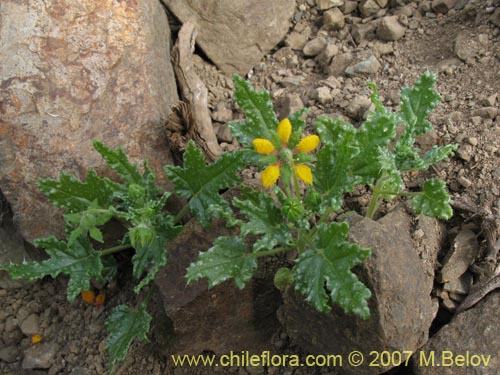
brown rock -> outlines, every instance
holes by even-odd
[[[344,4],[344,0],[316,0],[316,4],[318,9],[321,10],[326,10],[335,7],[339,7],[343,5]]]
[[[208,350],[218,354],[248,350],[253,353],[269,349],[271,337],[279,325],[275,317],[279,297],[271,279],[266,278],[258,273],[243,290],[236,289],[233,282],[227,282],[208,290],[206,281],[197,282],[187,286],[185,276],[187,266],[196,259],[199,252],[208,250],[215,239],[221,236],[234,235],[234,229],[230,230],[221,222],[214,223],[212,227],[205,229],[192,220],[187,224],[179,235],[168,247],[170,263],[157,274],[155,282],[159,289],[162,297],[164,310],[171,323],[171,332],[162,332],[167,335],[174,335],[175,339],[164,349],[171,353],[180,353],[193,354]]]
[[[317,312],[307,304],[302,296],[297,296],[291,287],[284,295],[284,304],[279,313],[279,318],[289,336],[307,352],[329,354],[334,353],[347,357],[352,350],[360,351],[368,358],[371,351],[384,351],[415,350],[426,342],[429,329],[437,308],[430,295],[433,285],[433,279],[426,277],[424,268],[410,236],[411,219],[400,205],[395,210],[377,222],[358,216],[351,216],[349,220],[351,224],[350,239],[365,247],[372,248],[372,256],[356,272],[370,289],[373,295],[369,302],[372,317],[366,321],[346,314],[339,308],[334,306],[331,313],[327,314]],[[360,367],[344,366],[335,370],[342,374],[379,374],[388,368],[371,368],[366,360]]]
[[[372,53],[368,54],[362,53],[357,55],[355,61],[348,66],[344,71],[345,74],[350,77],[354,77],[370,75],[377,73],[381,69],[381,65],[377,59]]]
[[[190,19],[195,19],[199,28],[199,33],[196,42],[211,60],[223,71],[228,74],[236,72],[245,74],[260,61],[263,56],[284,38],[289,28],[290,22],[295,10],[295,0],[278,0],[274,1],[260,0],[251,1],[241,0],[193,0],[188,2],[184,0],[162,0],[174,15],[183,23]]]
[[[443,261],[443,267],[440,273],[440,281],[447,282],[458,279],[468,268],[471,265],[479,250],[479,245],[476,234],[468,229],[462,229],[457,235],[453,242],[451,249]]]
[[[377,4],[376,0],[365,0],[358,5],[359,10],[361,14],[364,18],[371,16],[377,13],[381,9],[379,5]]]
[[[327,70],[329,75],[338,76],[342,75],[344,71],[352,62],[354,58],[354,57],[351,53],[347,52],[348,53],[343,53],[338,55],[333,58],[331,63],[328,69]]]
[[[382,18],[378,26],[376,34],[381,40],[388,41],[395,41],[400,39],[405,35],[406,29],[398,20],[398,16],[387,16]]]
[[[321,37],[316,37],[310,41],[304,46],[303,51],[304,55],[308,57],[312,57],[317,56],[320,52],[324,50],[327,44],[325,38]]]
[[[147,158],[159,177],[163,177],[162,166],[171,162],[171,156],[164,139],[162,127],[169,113],[169,109],[177,100],[177,93],[169,55],[170,33],[167,18],[160,3],[155,1],[104,2],[63,0],[50,4],[4,0],[0,10],[2,39],[0,82],[0,134],[2,141],[0,152],[0,188],[11,205],[22,235],[30,242],[36,238],[63,233],[62,215],[45,198],[36,185],[38,178],[57,177],[62,171],[82,176],[90,167],[102,168],[104,164],[99,154],[93,149],[92,140],[97,138],[112,147],[122,146],[134,162]]]
[[[446,13],[456,5],[457,1],[458,0],[433,0],[431,5],[434,12],[439,13]]]
[[[47,369],[51,367],[54,363],[57,352],[58,354],[59,346],[55,343],[43,343],[43,342],[25,350],[22,366],[23,369]]]
[[[344,14],[338,9],[340,8],[334,8],[324,13],[322,20],[323,27],[329,30],[338,30],[342,29],[345,25],[345,21]]]
[[[500,347],[500,326],[498,322],[498,312],[500,308],[500,293],[492,292],[474,307],[454,317],[452,321],[446,325],[434,336],[430,339],[428,343],[417,352],[413,359],[414,371],[415,375],[432,375],[437,373],[445,375],[459,375],[500,374],[500,357],[498,352]],[[441,366],[426,365],[422,358],[428,359],[434,352],[434,363]],[[465,364],[468,357],[469,365]],[[450,362],[452,359],[457,362]]]

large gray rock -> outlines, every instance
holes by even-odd
[[[398,207],[379,221],[375,221],[355,215],[350,218],[350,239],[364,247],[372,248],[372,255],[356,272],[373,293],[369,303],[372,318],[365,320],[346,314],[338,307],[334,305],[331,313],[325,314],[317,312],[290,288],[284,295],[284,303],[278,316],[289,336],[301,347],[310,353],[339,354],[347,358],[350,352],[356,350],[362,352],[366,361],[360,367],[344,366],[335,370],[340,374],[379,374],[389,368],[369,367],[370,352],[416,350],[426,342],[429,328],[437,310],[437,304],[430,298],[434,280],[426,275],[427,267],[422,262],[418,254],[423,244],[416,246],[411,239],[411,219],[402,206]]]
[[[186,269],[190,263],[196,260],[199,253],[209,249],[215,239],[221,236],[235,235],[235,230],[226,228],[222,222],[215,222],[211,228],[203,228],[195,221],[190,221],[176,239],[168,245],[169,264],[158,272],[155,282],[161,295],[164,311],[168,319],[167,329],[160,327],[155,333],[158,345],[164,353],[194,354],[209,351],[219,354],[247,350],[252,353],[269,350],[272,335],[277,331],[279,324],[275,316],[279,301],[279,292],[275,289],[271,278],[272,272],[259,271],[243,290],[237,289],[231,280],[209,290],[205,280],[194,283],[188,286],[185,279]]]
[[[245,74],[260,61],[262,57],[282,40],[288,32],[290,21],[295,10],[295,0],[189,0],[162,0],[171,12],[183,23],[194,18],[198,25],[199,31],[196,42],[211,60],[224,72],[230,74],[235,72]]]
[[[59,346],[55,343],[45,343],[41,343],[29,348],[24,352],[24,356],[22,364],[22,369],[48,369],[54,364],[56,356],[59,350]]]
[[[416,352],[412,360],[415,368],[415,375],[431,375],[439,373],[445,375],[473,375],[477,374],[490,375],[500,374],[500,327],[498,314],[500,307],[500,293],[496,291],[489,294],[474,307],[454,317],[450,323],[446,325],[434,336],[428,342],[423,348]]]
[[[122,2],[51,0],[43,2],[32,0],[2,0],[0,11],[0,119],[0,188],[11,205],[21,233],[28,241],[53,234],[62,235],[63,229],[61,213],[52,206],[39,191],[36,184],[38,179],[48,177],[56,178],[62,171],[82,176],[91,167],[101,168],[104,162],[92,146],[92,139],[98,139],[113,147],[122,146],[134,162],[147,159],[160,177],[162,165],[172,162],[170,153],[163,136],[163,126],[172,105],[177,102],[177,92],[169,55],[170,33],[166,14],[158,1],[141,0]]]

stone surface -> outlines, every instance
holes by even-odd
[[[376,57],[372,54],[361,54],[355,59],[354,63],[350,64],[344,71],[347,76],[353,77],[371,75],[376,73],[382,68]]]
[[[398,20],[398,16],[387,16],[382,18],[378,25],[376,34],[379,39],[386,41],[395,41],[401,39],[405,35],[406,29]]]
[[[423,352],[428,359],[430,353],[434,351],[434,358],[435,364],[449,364],[440,366],[438,372],[435,366],[419,366],[418,359],[413,358],[414,371],[415,375],[433,375],[437,373],[445,375],[489,375],[500,374],[500,324],[498,324],[498,312],[500,308],[500,292],[494,291],[488,295],[474,307],[454,317],[452,321],[435,334],[418,353]],[[461,361],[462,365],[449,366],[451,358]],[[469,365],[465,365],[465,359],[469,357]],[[489,359],[489,361],[486,366],[484,361]]]
[[[343,5],[344,5],[344,0],[316,0],[316,4],[318,9],[321,10],[326,10],[335,7],[339,7]]]
[[[346,114],[350,117],[356,120],[362,120],[368,110],[372,107],[372,103],[369,97],[361,95],[356,95],[349,104],[346,108]]]
[[[20,353],[17,347],[15,346],[7,346],[0,349],[0,361],[6,362],[7,363],[11,363],[16,361]]]
[[[443,261],[443,266],[441,270],[439,280],[442,282],[449,282],[458,279],[468,268],[472,263],[474,259],[477,255],[479,250],[479,244],[475,233],[468,229],[462,229],[457,235],[454,240],[450,250]]]
[[[340,9],[338,8],[333,8],[333,9],[326,11],[321,19],[323,27],[329,30],[338,30],[342,29],[345,25],[345,19],[344,15]]]
[[[320,52],[324,50],[327,44],[325,38],[321,37],[316,37],[310,41],[304,46],[303,51],[304,55],[307,57],[312,57],[317,56]]]
[[[306,44],[308,39],[307,35],[294,31],[292,31],[287,37],[285,41],[285,44],[294,50],[302,50]]]
[[[348,52],[334,56],[327,70],[327,74],[335,76],[339,76],[343,74],[345,69],[351,64],[354,59],[354,57],[352,53]]]
[[[358,6],[360,12],[362,16],[366,18],[375,14],[381,9],[377,3],[376,0],[366,0],[361,2]]]
[[[282,40],[287,33],[295,10],[295,0],[277,0],[273,1],[261,0],[194,0],[190,1],[180,0],[162,0],[167,7],[182,23],[190,19],[195,19],[199,28],[199,33],[196,42],[211,60],[223,71],[228,74],[237,73],[244,75],[260,61],[262,57]]]
[[[339,48],[334,44],[329,43],[318,55],[317,54],[316,61],[321,69],[327,69],[330,64],[331,64],[333,57],[337,55],[339,52]]]
[[[458,0],[433,0],[431,5],[434,12],[439,13],[446,13],[456,5],[457,1]]]
[[[58,345],[54,343],[43,343],[43,342],[27,349],[24,353],[24,356],[22,364],[22,369],[46,369],[50,368],[53,364],[57,353],[59,349]]]
[[[475,35],[470,35],[469,33],[461,32],[457,36],[454,41],[453,48],[456,55],[463,61],[469,63],[479,56],[479,54],[483,52],[484,48],[481,44],[478,37]]]
[[[218,354],[248,350],[252,352],[258,352],[265,349],[269,350],[271,336],[279,328],[275,315],[279,298],[271,280],[257,274],[242,291],[237,289],[232,281],[227,282],[208,290],[206,281],[200,281],[186,286],[185,272],[188,265],[197,258],[199,252],[209,250],[214,240],[220,236],[234,235],[234,231],[227,228],[223,223],[218,222],[206,230],[191,220],[179,235],[169,246],[169,264],[158,272],[155,282],[159,289],[162,297],[164,310],[171,324],[171,332],[162,332],[168,336],[175,336],[171,343],[167,343],[165,348],[168,352],[189,354],[211,351]]]
[[[29,336],[31,336],[40,333],[39,318],[40,317],[36,314],[32,314],[25,319],[24,319],[20,325],[20,328],[24,335]]]
[[[172,161],[163,133],[163,125],[171,108],[177,101],[177,92],[169,55],[170,32],[166,15],[160,2],[142,0],[122,2],[84,0],[75,2],[68,0],[46,2],[3,0],[0,12],[1,19],[0,80],[0,188],[11,205],[16,223],[25,239],[31,242],[36,238],[63,234],[62,214],[49,203],[38,189],[36,180],[47,177],[56,178],[62,172],[75,174],[80,177],[93,166],[100,170],[104,164],[98,153],[93,149],[92,140],[97,138],[112,147],[122,146],[134,163],[147,158],[159,177],[163,176],[162,166]]]
[[[366,321],[344,313],[339,307],[333,306],[332,313],[324,314],[317,312],[305,302],[302,296],[297,296],[291,287],[284,295],[284,304],[279,313],[279,318],[291,339],[309,353],[339,354],[347,357],[348,353],[354,350],[361,351],[367,359],[371,351],[382,351],[415,350],[426,342],[429,328],[434,318],[437,308],[430,295],[433,285],[433,280],[426,277],[424,267],[410,236],[411,219],[402,206],[398,207],[379,221],[374,221],[354,215],[349,218],[350,226],[350,238],[361,245],[372,249],[372,255],[356,272],[360,278],[371,290],[372,296],[369,302],[372,317]],[[359,367],[344,366],[335,370],[340,374],[379,374],[388,368],[371,368],[367,361]]]

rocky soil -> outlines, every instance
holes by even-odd
[[[437,88],[444,100],[430,117],[436,131],[419,139],[420,148],[427,149],[436,144],[458,143],[458,149],[454,157],[437,165],[425,174],[418,173],[406,177],[406,187],[419,187],[426,176],[438,176],[446,181],[453,199],[456,216],[446,223],[446,238],[434,268],[438,270],[431,295],[439,310],[432,326],[428,348],[436,349],[454,343],[466,342],[470,346],[453,350],[490,350],[497,355],[496,367],[476,369],[472,373],[492,374],[500,372],[500,344],[498,332],[498,290],[492,292],[476,306],[451,320],[457,308],[471,290],[472,283],[479,284],[486,269],[496,267],[498,258],[485,262],[488,252],[483,219],[498,220],[500,211],[500,1],[491,0],[419,1],[391,0],[336,1],[332,0],[297,0],[290,29],[284,39],[251,69],[247,77],[255,87],[269,89],[281,118],[305,106],[310,109],[307,116],[309,124],[322,114],[344,118],[356,124],[360,123],[370,108],[368,80],[376,82],[386,107],[398,109],[400,88],[411,85],[427,69],[437,74]],[[130,287],[130,270],[124,265],[120,278],[114,283],[105,287],[106,300],[103,306],[97,307],[78,300],[71,304],[66,299],[65,278],[47,279],[32,283],[19,283],[0,278],[0,374],[27,374],[109,374],[105,344],[104,321],[113,307],[135,298]],[[241,116],[232,99],[233,86],[227,71],[235,68],[222,62],[218,69],[209,59],[208,52],[197,51],[194,68],[208,89],[208,105],[221,149],[232,150],[238,146],[224,124]],[[195,374],[218,373],[252,374],[337,374],[336,368],[220,368],[200,369],[176,368],[152,344],[135,343],[126,362],[117,369],[116,374]],[[283,329],[279,329],[269,338],[270,350],[276,353],[306,353]],[[357,206],[367,205],[367,191],[358,190],[347,201]],[[413,227],[412,236],[416,242],[426,234],[422,227]],[[170,16],[174,41],[179,27],[179,18]],[[9,229],[8,209],[4,208],[5,218],[1,234]],[[33,346],[31,342],[33,334],[40,334],[43,341]],[[475,307],[482,312],[483,326],[476,321]],[[390,373],[408,374],[408,369],[394,369]],[[429,373],[415,367],[413,373]],[[383,208],[387,213],[395,203]],[[488,340],[478,339],[483,333]],[[461,336],[468,330],[469,337]]]

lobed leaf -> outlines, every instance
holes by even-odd
[[[265,90],[256,92],[250,84],[238,75],[234,75],[233,80],[235,87],[235,92],[234,97],[240,108],[245,112],[246,120],[242,121],[232,122],[228,124],[232,134],[240,143],[250,145],[255,138],[264,138],[272,141],[276,148],[280,142],[276,132],[278,122],[269,92]]]
[[[112,203],[114,191],[119,189],[119,185],[108,179],[98,177],[95,170],[91,169],[87,174],[85,182],[81,182],[79,179],[72,175],[61,173],[59,180],[49,179],[40,179],[38,185],[40,189],[56,207],[63,208],[69,213],[73,213],[86,210],[89,206],[106,208]]]
[[[371,250],[361,248],[357,245],[346,241],[349,228],[348,223],[338,223],[334,222],[329,224],[318,224],[317,237],[314,248],[299,254],[294,270],[295,289],[306,296],[306,300],[314,306],[318,311],[327,312],[331,310],[329,301],[339,304],[346,313],[353,313],[364,319],[368,318],[370,314],[367,302],[371,295],[370,290],[352,273],[351,268],[363,262],[370,256]]]
[[[236,286],[240,289],[244,288],[245,284],[250,280],[257,267],[257,259],[255,255],[251,253],[247,253],[247,244],[239,237],[220,237],[214,241],[214,245],[207,251],[200,254],[197,261],[193,263],[188,267],[186,277],[189,284],[201,278],[207,278],[209,289],[233,277]]]
[[[250,234],[261,235],[259,239],[255,241],[253,247],[255,251],[263,249],[273,249],[277,244],[284,245],[289,244],[292,239],[291,231],[286,224],[280,210],[274,201],[267,193],[246,187],[242,187],[241,191],[243,200],[234,197],[233,202],[235,207],[239,208],[241,214],[248,220],[241,225],[241,235],[246,236]]]
[[[446,189],[446,185],[444,181],[437,179],[430,179],[424,183],[423,192],[413,199],[413,207],[417,214],[424,214],[434,218],[447,219],[451,218],[453,212],[449,203],[450,197]]]
[[[122,362],[125,358],[132,342],[136,338],[141,341],[148,342],[147,336],[152,318],[150,314],[146,311],[146,304],[142,303],[136,310],[126,305],[120,305],[115,308],[105,322],[105,326],[108,332],[108,336],[106,340],[106,349],[109,355],[111,363],[114,365],[117,361]]]
[[[19,264],[0,265],[0,269],[8,271],[12,279],[21,279],[30,280],[39,279],[49,275],[54,278],[61,274],[65,274],[69,276],[69,280],[67,290],[67,296],[69,301],[73,301],[79,293],[90,289],[90,278],[102,279],[102,273],[104,268],[99,253],[93,249],[88,236],[80,236],[72,245],[68,245],[65,241],[61,241],[52,236],[48,238],[40,239],[35,240],[35,245],[40,248],[45,248],[50,258],[41,262],[27,262]]]
[[[189,205],[190,209],[194,212],[201,224],[207,226],[210,222],[210,208],[214,205],[220,206],[224,209],[229,210],[229,205],[219,193],[220,191],[237,185],[241,181],[237,173],[241,165],[241,154],[237,152],[225,153],[213,164],[206,165],[202,152],[195,145],[193,141],[188,141],[184,155],[184,167],[170,166],[164,167],[166,173],[171,182],[175,185],[175,191],[183,197],[190,198]]]
[[[99,152],[106,162],[109,168],[113,170],[122,178],[125,183],[129,184],[133,183],[137,184],[141,184],[142,181],[142,177],[136,164],[130,163],[126,154],[123,149],[119,147],[113,150],[106,145],[101,142],[94,140],[93,144],[95,149]]]

